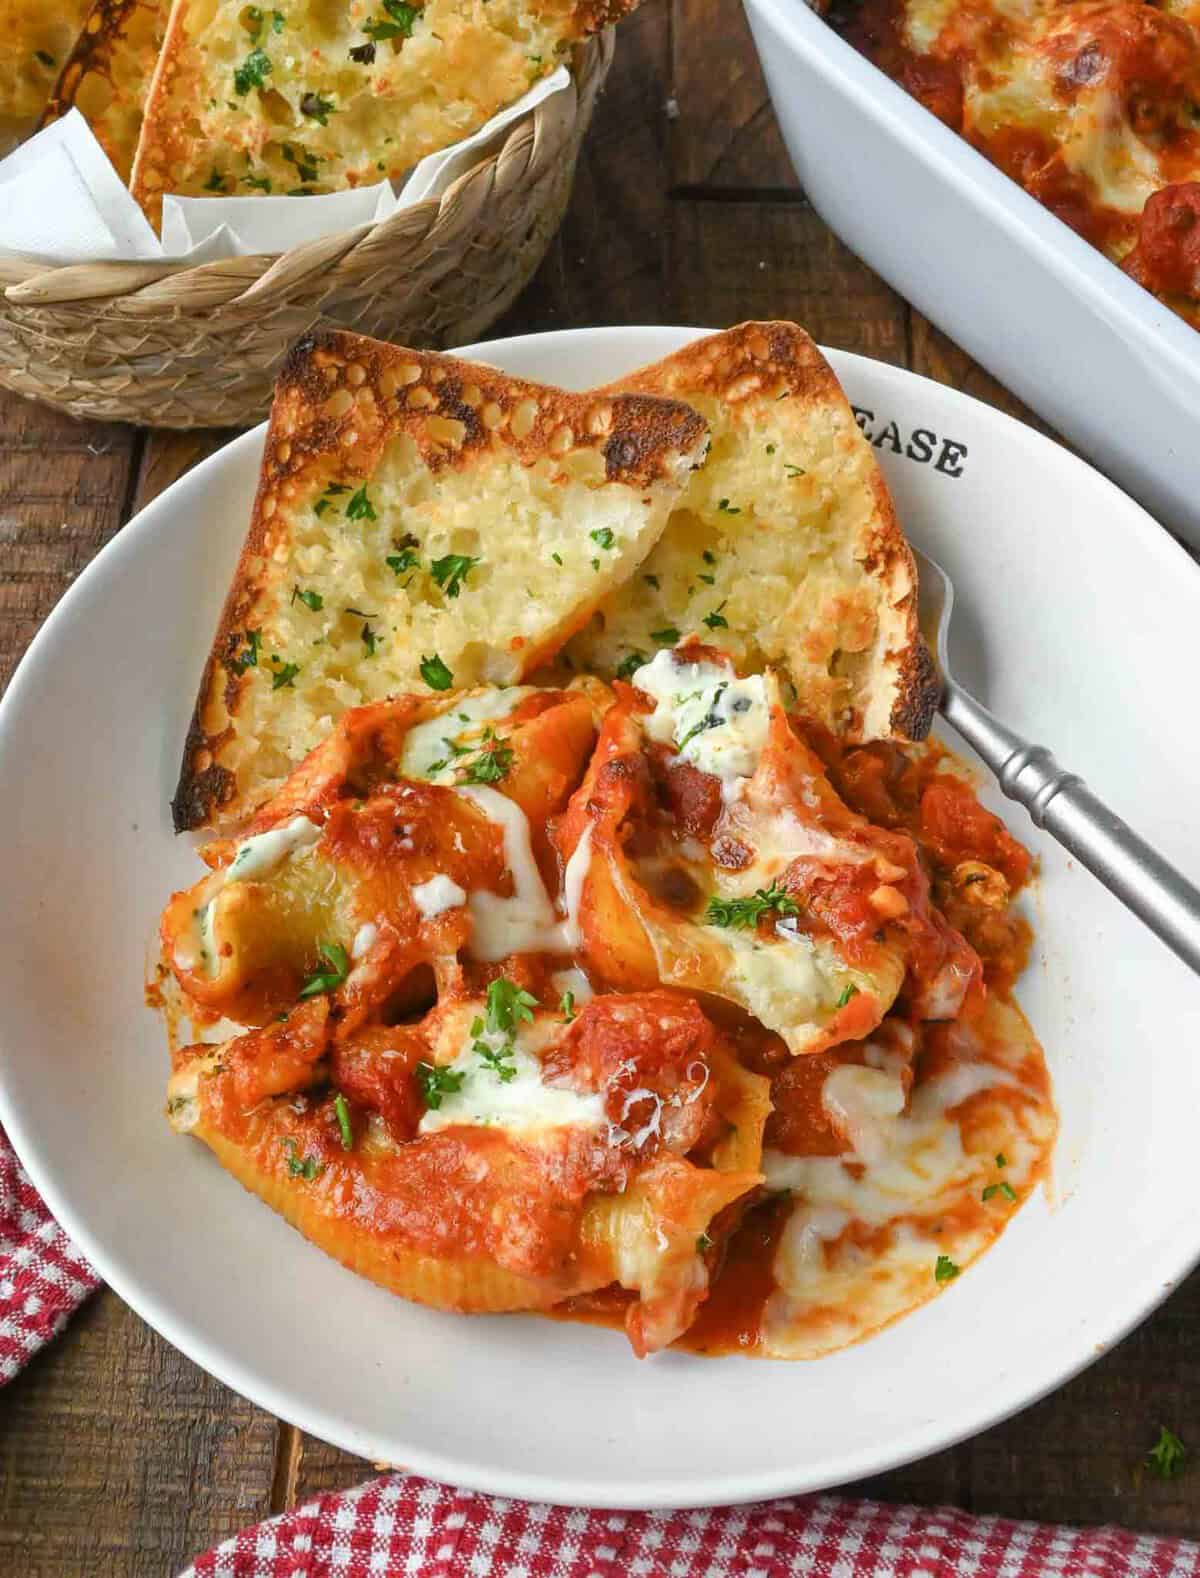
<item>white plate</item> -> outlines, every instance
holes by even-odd
[[[794,1365],[669,1354],[639,1365],[618,1334],[527,1317],[453,1318],[406,1305],[334,1265],[238,1187],[200,1146],[173,1137],[161,1115],[166,1064],[160,1025],[141,1005],[142,949],[168,891],[195,878],[195,855],[169,832],[168,805],[196,681],[248,516],[262,440],[260,428],[193,470],[123,530],[66,595],[29,651],[0,710],[0,1048],[0,1116],[45,1199],[106,1279],[149,1322],[190,1357],[265,1408],[349,1450],[471,1488],[573,1504],[642,1507],[723,1503],[821,1487],[887,1468],[960,1439],[1034,1399],[1096,1357],[1167,1293],[1200,1253],[1194,1162],[1200,1094],[1200,988],[1186,970],[1013,810],[1012,823],[1044,860],[1034,905],[1039,947],[1019,995],[1047,1047],[1063,1118],[1052,1205],[1035,1197],[985,1260],[928,1307],[864,1344],[820,1362]],[[847,354],[831,358],[874,434],[895,423],[901,448],[934,453],[927,463],[880,448],[909,535],[940,558],[958,583],[962,673],[1016,727],[1050,744],[1168,854],[1200,875],[1194,814],[1200,755],[1193,694],[1200,572],[1133,503],[1067,453],[998,413],[934,383]],[[696,331],[627,328],[554,334],[486,345],[480,354],[508,369],[585,388],[668,352]]]

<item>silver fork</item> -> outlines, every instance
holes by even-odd
[[[934,560],[914,549],[919,571],[919,602],[921,626],[935,653],[941,681],[940,711],[995,774],[1005,795],[1025,807],[1036,825],[1051,834],[1193,970],[1200,974],[1200,890],[1117,816],[1073,773],[1061,769],[1048,748],[1030,743],[1000,721],[954,679],[948,660],[948,634],[954,597],[951,579]]]

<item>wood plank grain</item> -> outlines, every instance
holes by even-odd
[[[153,1332],[109,1290],[103,1290],[78,1313],[63,1335],[0,1395],[0,1574],[7,1578],[167,1578],[200,1551],[267,1513],[277,1422],[207,1376]]]
[[[0,422],[6,437],[0,456],[0,693],[5,687],[25,648],[69,584],[121,524],[140,441],[132,429],[115,425],[84,424],[0,391]]]
[[[490,337],[609,323],[651,323],[664,321],[665,297],[664,255],[668,176],[666,148],[669,44],[669,19],[664,7],[644,6],[620,28],[614,65],[579,159],[574,190],[566,218],[531,284],[491,333]]]
[[[754,199],[743,201],[681,200],[672,204],[669,274],[674,321],[722,327],[747,318],[787,317],[801,323],[819,342],[903,365],[907,359],[907,308],[901,299],[832,235],[807,203]]]
[[[671,89],[670,175],[673,187],[695,196],[700,188],[710,195],[723,191],[760,192],[799,187],[773,113],[745,14],[725,0],[673,0],[671,11],[672,76]]]

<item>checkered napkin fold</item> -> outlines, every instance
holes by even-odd
[[[394,1472],[346,1492],[329,1494],[242,1532],[199,1558],[181,1578],[503,1578],[1200,1578],[1200,1546],[1181,1540],[1141,1537],[1113,1528],[1082,1530],[972,1516],[950,1509],[923,1509],[824,1496],[686,1512],[623,1513],[551,1507],[463,1492]],[[0,1387],[55,1335],[99,1281],[46,1209],[0,1128]]]

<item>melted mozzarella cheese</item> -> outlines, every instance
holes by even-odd
[[[419,1133],[431,1133],[448,1127],[465,1125],[500,1128],[511,1135],[534,1140],[550,1131],[567,1127],[597,1127],[607,1124],[604,1096],[595,1092],[586,1093],[544,1082],[540,1060],[529,1050],[529,1035],[522,1031],[505,1052],[505,1060],[516,1072],[506,1081],[481,1058],[476,1048],[477,1040],[499,1052],[509,1045],[505,1035],[484,1033],[479,1038],[468,1036],[455,1059],[446,1068],[463,1076],[459,1090],[442,1094],[440,1107],[428,1110],[420,1121]]]
[[[473,803],[488,819],[502,828],[505,863],[512,877],[514,892],[510,898],[483,891],[471,892],[467,901],[474,924],[470,950],[479,961],[495,962],[514,952],[569,952],[572,945],[567,934],[567,923],[560,921],[545,888],[532,849],[528,820],[519,806],[500,792],[485,786],[460,786],[456,792]]]
[[[399,765],[403,776],[445,784],[454,783],[456,762],[463,754],[479,748],[482,743],[483,726],[497,719],[509,716],[524,697],[532,693],[532,687],[501,687],[478,695],[461,698],[450,709],[410,729],[405,737]]]
[[[286,824],[247,838],[238,845],[233,859],[225,870],[225,882],[253,881],[271,873],[296,851],[307,849],[320,840],[322,828],[305,816],[298,816]]]
[[[378,927],[372,923],[366,923],[358,928],[353,940],[351,950],[351,958],[356,961],[366,955],[374,945],[378,936]]]
[[[725,800],[736,798],[745,779],[752,777],[767,739],[770,718],[772,681],[760,674],[738,679],[731,667],[707,662],[678,662],[673,651],[664,649],[634,673],[632,683],[655,701],[655,710],[643,724],[650,739],[674,746],[681,759],[718,778]]]
[[[590,822],[585,829],[565,867],[563,878],[563,902],[566,913],[563,934],[568,947],[574,949],[581,945],[581,935],[579,917],[584,885],[590,865],[591,855],[592,826]]]
[[[1004,1168],[1000,1170],[992,1147],[981,1153],[967,1151],[956,1110],[968,1099],[998,1087],[1019,1085],[1015,1073],[993,1062],[966,1060],[916,1087],[906,1114],[900,1055],[869,1042],[866,1053],[869,1067],[840,1066],[829,1073],[822,1088],[822,1103],[848,1137],[850,1147],[844,1156],[792,1156],[773,1150],[764,1151],[763,1168],[768,1189],[791,1192],[794,1202],[776,1248],[772,1269],[777,1289],[766,1306],[761,1352],[780,1357],[812,1357],[852,1342],[937,1291],[934,1268],[940,1254],[964,1265],[990,1242],[994,1231],[977,1213],[984,1187],[1002,1181],[1019,1191],[1030,1186],[1053,1132],[1053,1113],[1037,1103],[1023,1107],[1000,1097],[988,1110],[990,1133],[1002,1136]],[[875,1240],[846,1233],[855,1223]],[[975,1214],[954,1214],[967,1201]]]
[[[467,900],[467,893],[447,875],[439,873],[411,890],[413,900],[424,919],[431,919],[449,910],[463,906]]]
[[[551,974],[549,979],[553,989],[561,999],[570,991],[576,1011],[592,999],[595,995],[587,975],[579,968],[571,967]]]

